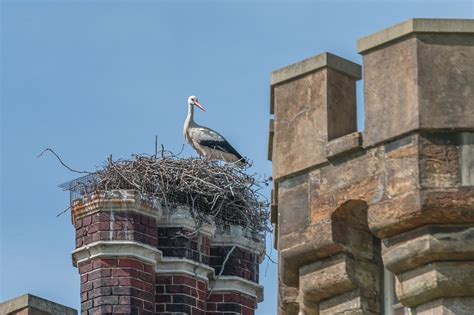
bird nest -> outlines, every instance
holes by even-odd
[[[118,190],[135,190],[158,201],[164,206],[170,209],[177,206],[186,206],[190,208],[193,216],[201,222],[211,219],[218,225],[239,225],[255,232],[269,231],[268,218],[269,201],[261,191],[263,187],[268,185],[269,179],[246,173],[248,168],[237,167],[233,164],[211,161],[194,158],[182,158],[169,154],[163,154],[159,156],[136,155],[129,159],[123,159],[115,161],[109,158],[101,169],[96,172],[61,185],[62,188],[71,192],[71,201],[94,192]]]

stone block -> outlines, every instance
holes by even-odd
[[[342,294],[335,297],[324,300],[319,303],[319,314],[322,315],[344,314],[357,315],[373,315],[380,314],[379,309],[379,303],[372,297],[368,297],[362,294],[358,288],[353,290]]]
[[[361,148],[362,137],[360,132],[354,132],[332,140],[327,143],[326,148],[326,154],[328,159],[334,158],[344,154]]]
[[[471,87],[474,79],[474,20],[441,20],[413,19],[360,40],[358,46],[364,60],[365,129],[364,136],[364,146],[370,146],[418,129],[445,129],[449,128],[472,129],[474,125],[474,91]]]
[[[272,73],[271,112],[275,114],[274,131],[274,141],[279,145],[274,147],[272,159],[273,163],[273,175],[275,179],[297,172],[326,161],[325,145],[328,141],[352,132],[356,131],[356,110],[355,81],[360,79],[360,66],[351,62],[328,53],[324,53]]]
[[[308,175],[306,174],[282,181],[278,185],[278,200],[280,200],[278,207],[278,222],[280,235],[282,235],[304,229],[309,225],[310,218],[309,199],[309,190]]]
[[[425,304],[414,309],[414,313],[417,315],[470,315],[474,314],[474,297],[460,297],[458,298],[443,298],[432,301]]]
[[[453,297],[474,296],[474,261],[459,261],[457,262],[448,261],[444,262],[434,262],[406,272],[396,275],[396,289],[397,295],[401,303],[406,306],[412,308],[436,299],[446,297]]]
[[[382,255],[385,268],[394,273],[399,273],[407,271],[435,261],[474,260],[474,227],[464,226],[458,226],[442,225],[440,226],[424,226],[396,236],[383,240],[383,244]]]
[[[355,260],[344,254],[341,254],[304,266],[300,268],[300,282],[299,287],[302,292],[313,301],[320,301],[328,298],[333,297],[352,290],[358,288],[362,290],[366,290],[366,295],[374,296],[376,291],[377,277],[377,267],[373,263]]]

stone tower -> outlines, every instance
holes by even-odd
[[[403,314],[403,307],[415,314],[474,314],[474,20],[413,19],[359,40],[358,51],[363,57],[363,67],[328,52],[273,72],[271,79],[271,113],[269,158],[273,161],[274,181],[272,219],[276,231],[275,244],[279,254],[279,314]],[[356,132],[356,83],[363,74],[364,83],[365,131]],[[393,279],[396,295],[390,292]]]

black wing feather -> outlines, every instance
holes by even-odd
[[[201,140],[199,143],[204,146],[210,147],[210,148],[218,150],[235,155],[238,159],[245,163],[246,162],[244,158],[237,152],[235,148],[232,147],[228,141],[210,140]]]

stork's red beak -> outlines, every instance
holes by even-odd
[[[196,100],[195,99],[194,104],[203,111],[205,112],[206,111],[200,103]]]

